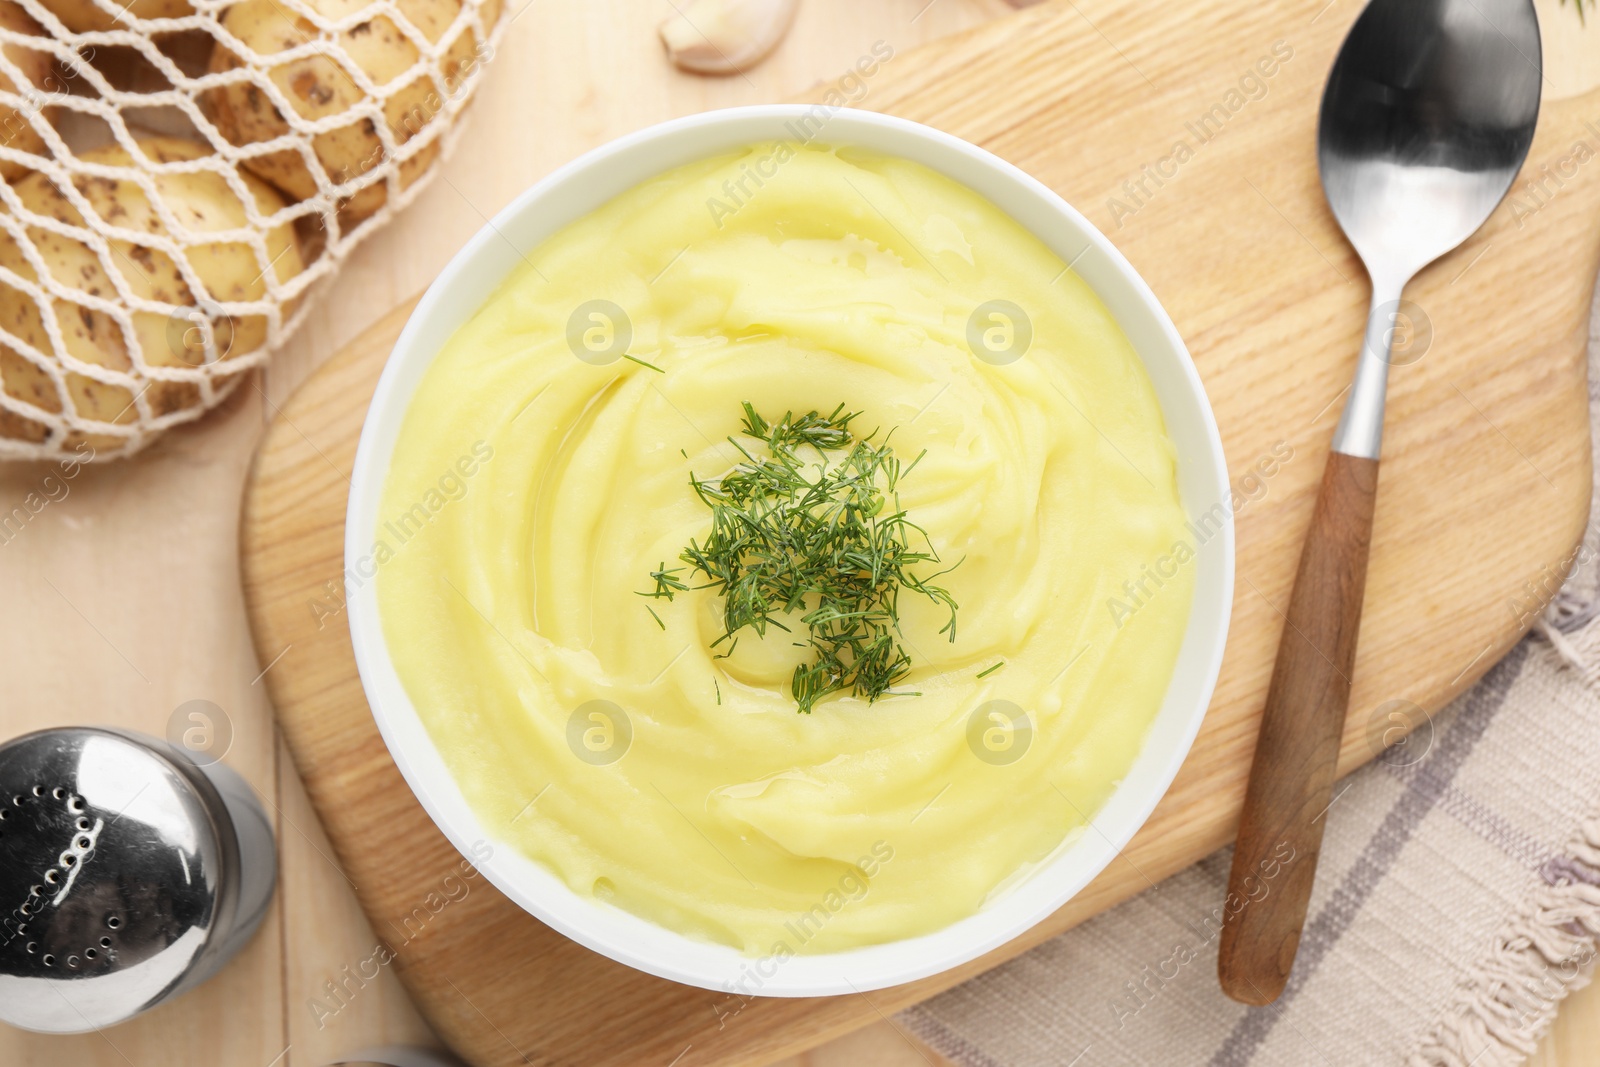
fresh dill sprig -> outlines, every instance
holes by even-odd
[[[657,598],[664,597],[671,600],[675,592],[685,591],[690,587],[675,577],[683,568],[667,568],[663,560],[656,570],[649,573],[656,586],[655,591],[639,594]]]
[[[712,529],[703,543],[692,540],[679,558],[723,597],[723,632],[712,647],[731,642],[719,658],[730,656],[744,627],[764,637],[769,625],[788,632],[778,616],[800,612],[808,637],[795,643],[813,650],[813,659],[796,667],[790,687],[800,713],[810,713],[819,699],[847,689],[873,703],[909,673],[912,660],[900,640],[899,595],[907,589],[947,608],[949,618],[939,632],[955,641],[957,603],[947,589],[932,582],[958,564],[924,577],[914,569],[941,560],[923,529],[911,521],[898,501],[897,486],[905,472],[890,443],[891,434],[859,436],[850,427],[860,413],[846,413],[842,403],[828,416],[815,411],[770,422],[745,401],[741,434],[766,446],[758,449],[730,436],[743,460],[721,478],[702,480],[690,475],[691,488],[712,513]],[[650,574],[655,588],[639,595],[670,600],[689,587],[663,564]]]

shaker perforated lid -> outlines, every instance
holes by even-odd
[[[0,746],[0,1019],[26,1029],[54,1033],[78,1032],[118,1023],[199,982],[219,966],[239,917],[241,846],[227,804],[211,780],[178,752],[152,739],[96,728],[70,728],[33,733]]]

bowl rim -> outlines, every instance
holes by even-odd
[[[1147,283],[1097,227],[1052,190],[1016,166],[962,139],[910,120],[852,108],[802,104],[768,104],[713,110],[652,125],[601,145],[549,173],[495,214],[449,261],[414,308],[383,369],[364,420],[351,475],[344,539],[347,620],[363,692],[386,747],[414,796],[449,842],[503,894],[545,925],[609,959],[660,978],[720,992],[779,997],[805,997],[867,992],[945,972],[1020,937],[1070,900],[1117,857],[1168,791],[1205,718],[1221,667],[1232,608],[1234,580],[1234,526],[1226,461],[1215,417],[1196,367],[1177,329]],[[1205,454],[1179,457],[1180,477],[1206,484],[1207,496],[1183,500],[1186,514],[1207,501],[1223,503],[1217,531],[1199,545],[1195,597],[1169,689],[1129,771],[1079,833],[1004,888],[975,914],[927,934],[839,952],[755,958],[695,939],[575,892],[545,867],[494,840],[467,804],[393,669],[376,606],[376,564],[370,577],[358,567],[371,545],[392,448],[418,378],[439,351],[428,331],[450,334],[478,311],[517,262],[509,259],[491,286],[471,285],[476,300],[462,311],[463,281],[471,271],[521,252],[508,235],[520,221],[617,160],[716,133],[724,145],[688,153],[686,160],[747,144],[783,139],[784,123],[825,116],[816,143],[858,145],[909,158],[904,152],[880,147],[884,141],[909,145],[948,164],[917,160],[969,186],[1015,219],[1021,201],[1085,241],[1069,268],[1095,253],[1091,268],[1125,289],[1147,341],[1135,341],[1128,321],[1110,309],[1158,391],[1172,390]],[[1015,193],[1010,206],[951,170],[968,172]],[[675,158],[643,171],[589,208],[679,164]],[[556,219],[528,247],[584,214],[555,211]],[[1163,756],[1150,757],[1158,723],[1172,730]],[[1175,696],[1180,666],[1192,658],[1188,691]],[[1169,366],[1161,380],[1151,366],[1151,345]],[[1036,227],[1017,219],[1025,229],[1062,254]],[[1138,794],[1128,795],[1136,770],[1144,779]],[[747,127],[772,130],[766,135],[732,135]],[[1174,414],[1163,394],[1162,411],[1170,429]],[[1096,825],[1117,804],[1114,826]],[[1110,310],[1102,287],[1088,283]]]

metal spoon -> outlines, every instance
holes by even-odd
[[[1317,141],[1324,194],[1373,281],[1372,304],[1353,383],[1336,432],[1299,566],[1272,677],[1234,855],[1219,951],[1219,979],[1229,997],[1250,1004],[1271,1004],[1286,985],[1305,922],[1349,697],[1370,541],[1390,353],[1404,287],[1420,269],[1461,244],[1483,224],[1509,188],[1531,145],[1540,99],[1542,64],[1539,30],[1532,0],[1372,0],[1357,20],[1333,65],[1322,103]]]

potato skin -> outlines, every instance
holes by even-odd
[[[23,111],[0,105],[0,144],[34,155],[46,155],[45,142]],[[56,87],[52,59],[48,53],[14,45],[7,45],[4,52],[18,66],[35,88],[48,90]],[[20,5],[6,0],[0,0],[0,26],[15,32],[35,36],[44,36],[45,32]],[[10,180],[18,178],[30,170],[25,164],[11,160],[0,160],[0,177]],[[0,72],[0,87],[17,92],[18,86]]]
[[[406,143],[434,119],[468,74],[487,57],[487,44],[479,45],[468,31],[459,37],[444,61],[444,86],[424,73],[395,88],[383,105],[383,116],[398,145]],[[315,120],[344,114],[363,103],[367,96],[341,65],[326,57],[317,56],[270,68],[269,76],[302,118]],[[270,56],[315,39],[317,28],[272,0],[244,0],[223,12],[221,23],[260,56]],[[381,16],[359,24],[339,35],[337,46],[378,85],[387,86],[417,62],[418,50],[389,18]],[[364,176],[384,161],[384,147],[370,116],[351,113],[349,123],[313,137],[312,146],[320,166],[333,182],[342,184]],[[243,145],[270,140],[289,133],[291,128],[266,94],[253,84],[241,83],[215,91],[211,101],[218,129],[234,144]],[[295,200],[307,199],[317,194],[317,181],[299,152],[283,151],[249,159],[244,164]],[[461,9],[461,0],[398,0],[401,13],[431,41],[439,41]],[[363,187],[339,205],[352,224],[375,213],[386,202],[387,190],[382,181]],[[437,140],[399,165],[402,186],[410,186],[437,157]],[[366,0],[307,0],[318,13],[330,19],[344,18],[366,6]],[[246,65],[225,46],[214,50],[210,69],[221,73]],[[480,12],[487,28],[499,14],[500,0],[488,0]]]
[[[235,242],[189,245],[185,253],[205,291],[198,294],[186,283],[173,260],[159,249],[132,241],[110,241],[117,271],[133,295],[186,308],[210,321],[219,360],[234,359],[260,348],[267,337],[267,321],[259,314],[234,320],[218,312],[214,303],[260,299],[267,294],[266,281],[250,246]],[[161,174],[153,178],[159,195],[183,228],[197,233],[246,227],[246,209],[219,175],[203,174]],[[52,305],[68,351],[79,360],[121,371],[132,370],[128,340],[114,317],[73,300],[56,298]],[[140,311],[133,313],[133,334],[148,365],[196,368],[206,361],[203,328],[185,315]],[[54,279],[87,295],[117,301],[118,292],[104,265],[88,244],[32,226],[28,232]],[[118,228],[157,235],[168,233],[143,191],[132,181],[79,175],[73,183],[99,217]],[[132,390],[68,370],[65,383],[75,411],[84,418],[126,425],[138,419]],[[0,385],[9,394],[51,413],[61,413],[61,403],[49,373],[0,343]],[[43,352],[53,351],[39,307],[26,293],[0,282],[0,325]],[[81,215],[47,175],[34,173],[13,185],[28,210],[81,227]],[[198,407],[202,400],[197,384],[185,381],[153,380],[143,391],[155,416]],[[305,269],[292,228],[284,224],[271,230],[266,241],[276,277],[284,282]],[[161,137],[140,140],[140,150],[157,163],[190,160],[210,154],[204,146],[180,139]],[[0,409],[0,436],[42,443],[49,434],[44,423]],[[0,232],[0,263],[27,279],[37,278],[15,241]],[[267,215],[285,206],[281,196],[262,180],[243,175],[260,211]],[[82,160],[112,165],[132,165],[133,159],[117,146],[82,153]],[[122,440],[118,436],[72,433],[65,445],[87,442],[97,449],[115,450]]]
[[[55,14],[69,30],[78,33],[108,30],[132,25],[127,19],[119,18],[95,5],[92,0],[40,0],[43,6]],[[194,10],[188,0],[131,0],[125,8],[128,14],[139,19],[177,18],[192,14]],[[120,0],[113,6],[124,7]]]

